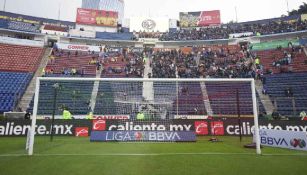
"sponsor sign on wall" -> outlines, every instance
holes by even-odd
[[[295,39],[292,40],[278,40],[269,42],[257,43],[253,44],[252,47],[253,45],[253,50],[262,50],[275,49],[279,46],[281,46],[283,48],[287,48],[290,41],[294,46],[298,46],[299,44],[299,40]]]
[[[60,49],[66,50],[79,51],[91,51],[100,52],[100,46],[96,46],[84,45],[71,44],[61,43],[57,43],[57,47]]]
[[[219,10],[214,10],[212,11],[208,11],[190,12],[180,12],[180,27],[200,27],[214,25],[221,25],[220,12]]]
[[[137,141],[148,141],[169,142],[189,142],[196,141],[196,136],[194,132],[190,131],[178,131],[174,132],[168,131],[92,131],[90,139],[92,141],[118,141],[122,142]]]
[[[305,132],[290,131],[284,130],[261,129],[260,129],[259,134],[260,132],[260,141],[261,145],[269,146],[272,147],[276,147],[292,149],[299,150],[303,150],[307,151],[306,142],[307,144],[307,137]]]
[[[118,13],[113,11],[98,10],[90,9],[78,8],[77,11],[76,23],[79,24],[91,25],[104,26],[117,27]]]
[[[229,38],[234,38],[249,37],[254,35],[254,33],[252,32],[245,32],[243,33],[237,33],[229,34]]]
[[[167,18],[157,18],[137,17],[134,17],[130,18],[130,32],[144,32],[142,31],[149,32],[167,32],[169,29],[169,19]]]

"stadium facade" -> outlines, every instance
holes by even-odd
[[[84,8],[100,10],[114,11],[118,12],[118,14],[119,22],[121,23],[124,17],[124,6],[125,8],[124,0],[83,0],[82,3],[82,8]]]

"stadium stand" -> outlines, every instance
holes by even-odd
[[[50,59],[48,64],[45,69],[46,74],[57,74],[72,75],[70,74],[77,75],[88,76],[92,76],[96,75],[96,63],[98,60],[98,55],[97,53],[87,52],[76,51],[60,50],[53,50],[52,55],[48,58]],[[96,61],[95,62],[94,64],[89,63],[92,61]],[[75,74],[73,69],[75,69]]]
[[[135,112],[132,108],[130,103],[128,102],[135,101],[142,101],[142,83],[119,83],[121,82],[115,83],[106,82],[100,84],[99,89],[100,94],[97,95],[96,104],[94,112],[99,114],[112,115],[116,114],[119,115],[124,115],[122,114],[129,115],[135,113]]]
[[[6,28],[4,29],[8,28],[8,24],[7,20],[0,19],[0,28]]]
[[[210,84],[206,84],[208,94],[212,109],[213,110],[215,114],[228,115],[234,115],[238,114],[237,108],[237,104],[235,104],[236,100],[236,95],[238,89],[239,91],[239,99],[240,113],[243,115],[252,115],[252,100],[250,95],[248,94],[251,94],[251,89],[249,84],[247,83],[223,84],[222,85],[218,83],[208,83]]]
[[[267,90],[267,94],[271,96],[271,99],[274,103],[277,108],[277,110],[281,115],[294,116],[298,115],[302,111],[307,110],[307,100],[306,96],[307,90],[307,73],[287,73],[285,74],[275,74],[266,76],[266,82],[264,86]],[[285,92],[290,88],[290,93]]]
[[[45,25],[44,28],[44,30],[49,30],[63,32],[68,32],[68,28],[63,27],[59,26],[51,25]]]
[[[96,103],[94,111],[97,114],[113,115],[116,114],[124,114],[126,113],[121,113],[120,109],[117,109],[115,104],[114,101],[115,97],[113,96],[117,93],[119,93],[119,91],[117,92],[116,90],[118,89],[113,89],[112,86],[112,84],[108,82],[100,83],[98,91],[102,93],[97,94]],[[126,112],[128,112],[127,110]]]
[[[89,110],[89,106],[91,97],[92,89],[93,91],[93,82],[84,82],[80,83],[77,87],[74,83],[62,82],[58,82],[60,91],[59,89],[58,93],[56,113],[57,115],[61,115],[61,110],[65,108],[69,109],[69,111],[75,115],[82,114],[87,114]],[[45,84],[41,85],[40,94],[43,98],[40,99],[39,103],[40,107],[37,113],[41,115],[46,114],[52,114],[53,106],[53,93],[54,89],[53,86],[56,82],[41,82]],[[30,110],[31,112],[31,109],[27,109]]]
[[[174,104],[173,110],[174,108],[174,114],[176,114],[177,107],[176,109],[177,103],[178,105],[178,114],[181,115],[195,115],[206,114],[206,112],[203,100],[204,100],[200,85],[199,83],[181,83],[179,84],[179,88],[178,103],[176,99],[173,104]]]
[[[194,40],[201,40],[224,39],[229,39],[229,34],[242,33],[252,32],[253,36],[266,35],[291,32],[307,30],[307,20],[303,21],[297,20],[295,22],[277,21],[273,21],[267,20],[270,22],[263,23],[263,21],[258,21],[254,23],[243,23],[223,25],[222,27],[207,28],[193,29],[181,29],[178,31],[171,31],[168,33],[163,34],[160,38],[161,41],[173,41]]]
[[[42,57],[44,52],[43,48],[27,46],[16,45],[8,44],[0,44],[0,71],[1,79],[0,77],[1,85],[1,95],[0,93],[1,98],[0,111],[5,112],[15,110],[17,104],[20,99],[24,93],[29,83],[33,76],[33,74],[37,69]]]
[[[289,72],[303,72],[307,70],[307,65],[305,64],[305,60],[307,60],[307,57],[302,48],[298,47],[298,49],[293,48],[293,49],[288,48],[280,49],[269,50],[257,51],[256,54],[260,59],[261,63],[264,67],[265,72],[270,73],[270,72],[274,73]]]
[[[103,77],[143,77],[144,69],[143,57],[142,53],[141,53],[130,51],[129,52],[127,48],[124,48],[120,49],[116,49],[115,51],[111,49],[106,49],[106,53],[105,51],[103,58],[101,60],[103,68],[102,78]]]
[[[155,78],[175,78],[176,76],[176,65],[175,67],[176,62],[175,55],[176,57],[177,51],[171,50],[173,51],[164,51],[166,52],[156,51],[157,52],[153,53],[152,66],[152,73],[153,73],[152,77]]]
[[[35,24],[21,22],[13,21],[9,21],[8,24],[8,29],[23,31],[30,32],[38,33],[40,32],[39,30],[39,26]]]
[[[32,73],[10,72],[2,72],[1,70],[0,75],[0,113],[6,112],[9,111],[13,111],[16,106],[18,102],[18,101],[25,91],[27,86],[29,83],[32,77]]]
[[[4,44],[0,44],[0,61],[1,59],[0,66],[0,71],[31,72],[33,72],[32,73],[36,71],[40,62],[42,55],[44,52],[44,48],[25,46],[16,45]]]
[[[103,32],[96,32],[96,38],[100,39],[111,40],[132,40],[134,36],[133,37],[133,33],[119,33]]]

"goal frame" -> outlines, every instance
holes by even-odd
[[[64,77],[37,77],[36,80],[35,92],[33,112],[31,124],[30,137],[29,144],[28,155],[33,155],[34,143],[35,129],[37,116],[40,87],[40,82],[43,81],[103,81],[126,82],[137,82],[135,81],[144,82],[248,82],[251,84],[252,100],[253,107],[254,127],[254,139],[256,143],[256,154],[261,154],[260,141],[259,129],[258,120],[258,115],[257,104],[255,84],[255,80],[251,78],[244,79],[244,78],[231,79],[219,78],[199,78],[195,79],[189,78],[184,79],[174,78],[167,79],[151,78],[82,78],[68,77],[70,78]]]

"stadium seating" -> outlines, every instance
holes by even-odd
[[[132,40],[133,38],[133,34],[131,33],[119,33],[103,32],[96,32],[96,38],[108,40]]]
[[[239,92],[239,96],[240,114],[243,115],[252,115],[253,112],[252,103],[250,83],[228,83],[224,84],[216,83],[207,83],[206,86],[208,95],[211,105],[214,114],[232,115],[236,115],[238,114],[237,107],[237,101],[236,97],[237,89]]]
[[[96,103],[94,111],[95,114],[106,115],[114,115],[118,114],[120,115],[127,114],[119,108],[116,108],[116,104],[115,104],[114,100],[119,100],[119,94],[123,91],[119,91],[119,87],[115,84],[112,85],[110,82],[103,82],[105,83],[100,83],[100,85],[98,91],[99,93],[97,94]],[[112,88],[113,86],[114,88],[114,89]]]
[[[8,28],[8,24],[7,20],[0,19],[0,28]]]
[[[164,83],[163,85],[159,83],[153,83],[154,91],[154,98],[156,102],[174,102],[172,101],[176,100],[177,88],[176,83]]]
[[[264,70],[268,70],[268,69],[272,70],[273,73],[278,73],[291,71],[292,72],[305,72],[307,69],[307,64],[305,64],[305,62],[307,59],[307,57],[303,51],[301,53],[297,52],[294,52],[294,58],[292,58],[292,62],[288,65],[283,65],[279,67],[277,66],[273,66],[273,62],[279,59],[285,58],[284,57],[284,52],[290,52],[290,49],[284,49],[278,50],[274,49],[276,50],[269,50],[257,51],[256,53],[259,57],[261,61],[261,63],[264,67]]]
[[[135,53],[131,52],[127,54],[126,58],[124,58],[124,55],[120,52],[114,52],[110,51],[109,53],[108,51],[103,61],[103,72],[101,77],[106,78],[116,78],[131,77],[129,78],[138,77],[142,77],[144,70],[143,55],[142,57],[140,53]]]
[[[21,22],[13,21],[9,21],[8,25],[8,29],[23,31],[30,32],[39,33],[39,26],[34,24]]]
[[[14,110],[20,99],[24,93],[29,83],[32,78],[33,74],[37,69],[42,57],[44,50],[43,48],[26,46],[15,45],[7,44],[0,44],[0,61],[1,59],[0,66],[0,100],[1,98],[0,107],[0,113]]]
[[[107,78],[121,78],[125,77],[125,68],[127,63],[126,62],[121,60],[122,58],[123,57],[118,57],[117,61],[109,61],[104,64],[104,70],[102,76],[102,77]],[[109,57],[110,59],[112,58],[110,57]]]
[[[90,54],[87,52],[78,52],[78,55],[75,55],[75,52],[64,51],[63,50],[63,54],[56,56],[55,57],[54,61],[49,61],[48,65],[46,66],[46,70],[53,70],[53,74],[62,74],[64,69],[69,69],[69,73],[72,68],[75,68],[78,72],[80,75],[82,71],[85,76],[95,76],[96,74],[96,65],[94,64],[89,64],[93,57],[98,57],[98,55],[96,54]],[[70,56],[68,56],[68,52],[70,53]]]
[[[27,73],[7,72],[0,72],[0,113],[14,110],[16,106],[18,101],[23,94],[32,77],[32,73]]]
[[[0,44],[0,61],[1,59],[0,66],[0,71],[31,72],[35,72],[37,69],[42,57],[44,50],[43,48],[26,46],[13,45],[5,44]]]
[[[177,112],[177,103],[178,105],[178,114],[181,115],[194,115],[199,113],[197,112],[202,112],[200,113],[205,114],[206,113],[203,96],[200,85],[199,83],[179,83],[179,87],[178,102],[175,98],[173,106],[173,111],[172,111],[176,116]]]
[[[268,94],[271,96],[271,100],[274,102],[277,107],[277,111],[281,114],[290,116],[294,114],[294,115],[298,115],[303,110],[307,111],[307,96],[306,98],[307,90],[307,73],[294,73],[290,74],[282,74],[270,75],[266,76],[266,83],[264,86],[267,90]],[[291,97],[286,97],[285,92],[287,88],[291,88],[293,92],[293,98]]]
[[[49,25],[45,25],[44,28],[44,30],[49,30],[63,32],[68,32],[68,29],[60,26]]]
[[[83,114],[84,115],[88,113],[91,96],[93,88],[93,82],[78,82],[78,85],[72,82],[48,82],[41,82],[40,95],[38,115],[51,115],[53,110],[53,103],[54,89],[53,84],[58,83],[60,87],[59,86],[56,104],[56,111],[55,111],[57,115],[61,115],[62,113],[61,109],[64,107],[68,108],[70,112],[74,115],[79,115]]]

